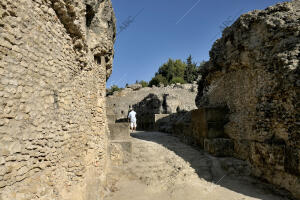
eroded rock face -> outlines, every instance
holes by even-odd
[[[196,100],[198,107],[213,106],[227,106],[230,111],[229,122],[225,127],[225,133],[235,141],[235,150],[237,154],[244,155],[242,159],[248,159],[254,168],[254,174],[291,191],[296,197],[300,198],[299,160],[300,140],[299,106],[300,88],[300,67],[299,63],[300,53],[300,1],[289,2],[270,7],[262,11],[254,11],[243,15],[230,27],[225,30],[221,39],[216,41],[210,52],[210,60],[206,70],[206,74],[199,85],[199,92]],[[250,150],[248,155],[244,152],[245,148]]]
[[[4,200],[13,199],[55,199],[60,200],[73,199],[88,200],[99,199],[103,196],[106,168],[107,139],[106,132],[105,103],[104,99],[106,79],[110,76],[113,56],[113,45],[115,38],[115,19],[110,0],[95,1],[67,0],[5,0],[0,2],[0,128],[0,199]]]

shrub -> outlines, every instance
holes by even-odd
[[[149,83],[149,86],[152,87],[153,85],[158,86],[159,86],[161,82],[163,85],[167,85],[168,83],[167,79],[163,76],[160,74],[158,74],[153,78],[152,79]]]
[[[184,79],[181,77],[174,77],[170,82],[170,84],[174,84],[178,83],[183,84],[185,83]]]
[[[138,83],[142,85],[142,87],[148,87],[149,84],[147,84],[149,83],[143,80],[142,80]]]
[[[184,74],[184,79],[187,83],[191,83],[196,80],[197,80],[198,75],[197,72],[197,68],[196,63],[193,63],[192,60],[192,56],[190,55],[187,59],[186,64],[187,64]]]
[[[186,69],[186,64],[182,61],[178,59],[176,60],[169,59],[168,62],[164,63],[159,69],[157,74],[161,75],[166,78],[168,84],[174,77],[184,77],[185,67]]]
[[[107,95],[113,95],[113,93],[117,91],[121,91],[123,89],[121,88],[120,88],[116,85],[112,85],[110,89],[108,89]]]

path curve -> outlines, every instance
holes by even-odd
[[[192,147],[182,143],[179,139],[168,134],[157,132],[137,132],[132,134],[133,151],[132,154],[132,161],[121,167],[113,168],[109,175],[111,192],[104,200],[198,200],[202,199],[217,200],[289,200],[280,193],[275,194],[269,185],[262,183],[255,179],[248,176],[249,169],[244,162],[231,158],[217,158],[209,155],[202,150],[197,150]]]

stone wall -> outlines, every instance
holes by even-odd
[[[128,113],[129,107],[133,107],[137,114],[137,124],[139,129],[146,130],[150,130],[154,129],[155,119],[155,114],[168,114],[175,113],[179,111],[188,111],[197,108],[194,100],[197,94],[197,85],[193,84],[178,84],[176,85],[171,85],[164,87],[147,87],[141,88],[134,85],[128,87],[119,92],[116,92],[112,95],[107,97],[107,106],[110,111],[112,115],[116,116],[116,120],[127,120]]]
[[[110,0],[97,1],[93,0],[1,0],[0,5],[0,169],[0,200],[50,199],[67,200],[86,200],[100,199],[104,192],[106,164],[107,143],[105,109],[105,83],[111,72],[113,56],[113,45],[115,38],[115,19]]]
[[[254,175],[261,177],[272,183],[287,189],[293,193],[296,197],[300,199],[300,116],[299,112],[300,84],[300,67],[299,63],[300,53],[300,1],[295,1],[270,7],[262,11],[255,11],[242,15],[232,26],[225,29],[222,38],[216,41],[210,52],[210,60],[203,78],[199,84],[197,102],[198,107],[216,106],[227,107],[229,111],[229,120],[224,129],[225,135],[234,141],[234,147],[235,155],[242,159],[247,160],[251,163]]]

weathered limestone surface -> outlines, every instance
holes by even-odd
[[[232,26],[225,29],[222,38],[216,41],[210,52],[210,60],[203,78],[199,85],[197,101],[198,107],[217,106],[229,107],[229,121],[225,126],[224,133],[234,141],[234,147],[235,155],[250,162],[252,166],[254,175],[261,177],[292,192],[296,197],[300,199],[300,121],[299,107],[300,89],[300,67],[299,63],[300,53],[300,1],[295,1],[270,7],[262,11],[255,11],[242,15]]]
[[[46,199],[50,200],[90,200],[99,199],[103,196],[106,170],[107,146],[105,107],[105,89],[106,79],[110,76],[113,57],[113,45],[115,38],[115,19],[110,0],[97,1],[93,0],[1,0],[0,5],[0,200]]]

